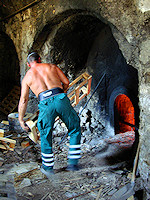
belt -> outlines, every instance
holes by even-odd
[[[54,88],[51,88],[53,89],[47,90],[45,91],[40,93],[38,96],[38,100],[41,101],[45,100],[56,95],[60,93],[64,93],[63,89],[62,89],[58,87]]]

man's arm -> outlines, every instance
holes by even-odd
[[[25,79],[24,78],[22,82],[21,95],[18,108],[19,116],[19,120],[20,124],[23,129],[28,131],[29,130],[28,126],[25,126],[25,123],[23,119],[26,111],[28,101],[29,95],[29,86],[27,84]]]
[[[67,92],[67,89],[69,85],[69,79],[68,79],[60,68],[56,67],[57,71],[57,72],[62,83],[63,88],[64,92]]]

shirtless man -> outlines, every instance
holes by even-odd
[[[68,129],[68,134],[70,137],[70,143],[68,155],[68,165],[67,170],[78,170],[78,161],[81,156],[80,155],[81,150],[80,149],[81,131],[79,118],[77,114],[71,105],[66,93],[67,89],[69,85],[69,80],[65,75],[55,64],[41,63],[40,57],[37,53],[33,52],[34,53],[29,54],[27,58],[27,64],[30,68],[26,74],[22,81],[21,95],[18,108],[19,114],[19,120],[21,127],[28,132],[29,128],[25,124],[23,118],[25,114],[27,106],[29,95],[29,87],[39,100],[39,113],[37,126],[39,131],[40,131],[41,143],[42,165],[41,170],[48,178],[52,172],[54,163],[52,147],[52,131],[55,119],[58,115],[66,125]]]

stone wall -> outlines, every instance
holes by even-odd
[[[140,159],[139,166],[140,174],[144,181],[145,187],[147,190],[146,194],[148,199],[148,185],[150,177],[150,170],[149,172],[150,164],[150,146],[149,142],[150,137],[149,130],[150,132],[150,127],[149,123],[150,119],[149,113],[150,109],[150,36],[150,4],[148,0],[93,0],[81,1],[75,0],[68,1],[66,0],[59,0],[55,1],[51,0],[46,0],[18,14],[6,21],[2,22],[3,30],[12,40],[16,49],[20,63],[20,68],[21,76],[23,77],[28,69],[26,63],[26,57],[31,48],[38,48],[38,52],[42,49],[43,54],[40,52],[42,56],[48,55],[52,55],[50,49],[55,47],[51,45],[54,44],[53,40],[57,34],[58,30],[69,20],[74,16],[81,16],[88,15],[101,20],[101,22],[110,26],[113,35],[116,40],[123,55],[127,63],[138,70],[139,82],[139,96],[140,118],[140,139],[142,142],[140,153]],[[48,42],[47,46],[45,42],[48,41],[48,36],[53,43]]]

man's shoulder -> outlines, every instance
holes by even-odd
[[[27,84],[28,86],[28,83],[31,77],[33,77],[34,70],[30,68],[26,73],[22,81],[22,82]]]
[[[56,67],[56,64],[50,63],[44,63],[45,65],[53,67]]]
[[[49,63],[38,63],[38,66],[41,67],[50,67],[54,65],[50,63]]]
[[[53,69],[58,67],[54,64],[50,63],[41,63],[41,66],[46,67],[44,68]]]

